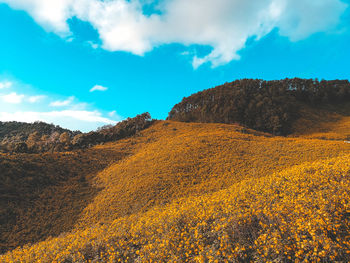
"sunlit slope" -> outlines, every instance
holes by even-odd
[[[161,205],[167,203],[176,198],[203,194],[224,189],[247,178],[258,178],[297,164],[342,155],[350,152],[350,145],[344,142],[300,139],[298,138],[270,137],[261,133],[247,130],[235,125],[184,123],[167,121],[158,123],[141,133],[140,137],[129,139],[129,143],[135,145],[134,154],[114,164],[97,175],[95,188],[103,189],[83,211],[80,218],[80,225],[85,226],[98,222],[108,222],[119,217],[146,210],[156,205]]]
[[[180,198],[191,198],[229,188],[237,183],[249,179],[254,180],[302,163],[350,154],[350,144],[343,141],[277,137],[247,129],[236,125],[218,124],[185,123],[169,121],[158,121],[152,126],[133,137],[115,142],[97,146],[88,150],[65,153],[38,155],[2,155],[2,169],[6,167],[7,174],[2,173],[2,187],[8,190],[5,196],[1,196],[1,246],[4,251],[28,243],[35,243],[51,236],[55,236],[74,229],[83,230],[96,224],[108,225],[117,218],[145,212],[155,207],[161,207]],[[15,215],[10,214],[15,210]]]
[[[114,262],[118,260],[125,262],[240,262],[256,261],[261,262],[272,260],[276,262],[332,262],[337,261],[346,262],[350,261],[350,216],[350,155],[310,163],[306,163],[263,177],[246,179],[218,192],[176,200],[165,206],[151,208],[148,212],[121,218],[107,224],[100,224],[28,247],[17,249],[1,257],[0,262],[40,262],[84,262],[89,260],[95,262]]]

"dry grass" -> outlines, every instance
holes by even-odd
[[[301,110],[301,118],[295,123],[293,128],[294,132],[291,137],[299,137],[315,139],[332,140],[340,140],[344,141],[350,140],[350,117],[348,113],[350,110],[346,110],[350,107],[350,105],[335,106],[331,107],[329,105],[327,109],[321,108],[317,109],[313,108],[305,108]]]
[[[235,184],[227,189],[197,197],[189,197],[176,200],[163,207],[154,207],[147,212],[120,218],[103,225],[99,224],[30,246],[16,249],[0,258],[4,262],[151,262],[244,262],[251,261],[264,262],[268,261],[283,262],[330,262],[339,261],[346,262],[350,260],[349,214],[350,210],[350,155],[312,163],[307,163],[258,179],[248,179]]]
[[[184,261],[199,262],[264,261],[271,260],[283,261],[321,260],[328,261],[348,259],[348,223],[346,215],[350,213],[347,202],[349,191],[349,163],[350,145],[342,141],[311,139],[299,130],[300,137],[288,138],[271,136],[234,125],[189,123],[160,121],[135,137],[95,147],[88,151],[49,155],[47,159],[34,155],[32,162],[44,168],[50,158],[57,161],[53,169],[70,168],[79,177],[65,177],[64,183],[38,189],[38,196],[30,209],[22,210],[22,206],[18,206],[20,217],[22,231],[8,229],[13,244],[34,243],[48,236],[71,231],[56,238],[50,238],[43,242],[19,248],[0,257],[0,262],[40,262],[84,262],[90,260],[94,262],[109,261],[149,262],[153,261],[174,262]],[[17,163],[22,163],[19,156],[5,156],[0,157],[14,162],[8,169],[12,171]],[[46,176],[54,177],[54,170],[47,169]],[[346,129],[331,129],[342,136]],[[36,234],[37,229],[48,231],[45,235]],[[79,180],[83,174],[85,179],[84,186]]]
[[[33,243],[51,236],[56,236],[73,228],[82,211],[99,191],[91,183],[96,173],[112,163],[124,157],[127,153],[117,149],[108,149],[107,147],[102,150],[96,149],[67,153],[44,154],[40,155],[36,154],[0,154],[0,161],[0,252],[28,243]]]
[[[128,140],[137,147],[134,154],[107,168],[97,175],[95,187],[103,189],[87,207],[83,212],[80,220],[83,227],[98,222],[107,222],[118,217],[149,209],[155,205],[162,205],[176,198],[202,194],[217,191],[228,187],[247,178],[256,178],[268,175],[288,167],[308,161],[315,161],[323,158],[334,157],[350,151],[350,145],[340,142],[298,139],[287,139],[283,137],[267,137],[262,135],[242,134],[240,126],[217,124],[193,124],[173,122],[160,122],[150,129],[143,132],[141,137]]]

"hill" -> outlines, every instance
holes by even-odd
[[[246,262],[253,261],[262,262],[269,261],[290,262],[317,261],[332,262],[337,261],[346,262],[350,260],[349,245],[349,186],[349,154],[345,156],[293,167],[282,172],[258,179],[247,179],[224,190],[211,194],[177,200],[163,207],[155,207],[147,212],[120,218],[106,224],[98,224],[80,231],[77,230],[57,238],[51,238],[44,242],[18,249],[0,258],[4,261],[45,262],[113,262],[117,260],[125,262],[160,262],[184,262],[188,261],[209,262]]]
[[[210,262],[321,262],[350,262],[350,176],[350,109],[346,97],[348,85],[346,81],[321,82],[295,79],[278,82],[267,82],[248,80],[234,82],[186,99],[172,110],[171,116],[182,120],[153,121],[147,113],[127,120],[117,125],[89,133],[75,135],[75,144],[69,142],[57,152],[31,153],[0,153],[0,250],[0,262]],[[248,126],[274,119],[275,114],[283,116],[287,112],[291,118],[277,129],[258,131]],[[245,127],[238,123],[218,123],[214,122],[237,122],[235,114],[245,107],[248,97],[251,102],[244,113],[252,117],[252,122],[245,118]],[[208,97],[214,102],[202,104]],[[282,131],[289,136],[275,136]],[[269,111],[279,102],[275,112]],[[209,105],[204,111],[202,105]]]
[[[95,196],[98,190],[89,183],[97,172],[125,156],[128,152],[106,147],[102,150],[97,148],[80,151],[60,153],[32,154],[0,154],[0,249],[0,253],[24,244],[40,241],[50,236],[55,236],[72,229],[82,210]]]
[[[0,140],[2,140],[6,138],[16,137],[21,138],[24,140],[28,139],[29,135],[35,132],[38,132],[41,136],[46,135],[50,135],[54,133],[55,132],[60,133],[60,134],[65,132],[74,133],[70,131],[71,130],[64,129],[58,126],[53,124],[49,124],[42,122],[27,123],[21,122],[11,121],[13,122],[1,122],[0,120]],[[78,132],[74,132],[76,133],[80,133]]]
[[[73,132],[51,124],[47,124],[43,122],[26,123],[14,122],[0,122],[0,152],[31,153],[58,152],[69,151],[75,149],[83,149],[91,147],[95,145],[117,140],[134,135],[138,132],[150,126],[153,121],[149,113],[144,113],[132,118],[128,118],[114,125],[108,125],[101,127],[96,131],[92,131],[87,133],[82,133],[78,131]]]
[[[73,132],[67,129],[64,129],[56,125],[39,122],[30,123],[18,122],[12,121],[14,122],[0,122],[0,151],[5,152],[28,152],[28,148],[34,148],[31,150],[35,150],[36,142],[40,140],[47,142],[49,144],[59,141],[61,135],[64,134],[71,138],[80,133],[79,131]]]
[[[327,108],[348,102],[350,98],[350,85],[349,81],[345,80],[320,81],[311,79],[288,79],[272,81],[266,81],[258,79],[245,79],[239,80],[197,93],[185,98],[173,107],[168,116],[169,120],[190,122],[221,123],[236,123],[254,129],[267,132],[278,135],[287,135],[293,132],[292,128],[296,120],[300,118],[302,109],[309,108],[318,109],[320,105]]]
[[[3,248],[7,250],[20,245],[34,243],[49,237],[46,241],[5,254],[0,260],[22,260],[26,262],[35,262],[40,258],[44,262],[60,261],[75,262],[91,260],[106,261],[109,257],[132,262],[138,258],[169,261],[182,261],[186,258],[193,260],[201,257],[221,260],[234,256],[241,260],[253,257],[264,259],[258,255],[256,241],[261,249],[267,249],[269,258],[277,258],[273,246],[281,240],[276,238],[276,243],[266,243],[269,237],[281,238],[277,234],[283,230],[287,236],[294,236],[298,226],[289,229],[279,228],[292,221],[310,220],[310,229],[301,229],[297,239],[281,244],[281,259],[298,258],[297,250],[302,244],[297,242],[306,242],[307,248],[300,256],[304,256],[315,249],[311,234],[319,231],[318,225],[303,213],[287,214],[289,219],[284,224],[285,214],[301,197],[298,191],[312,194],[312,205],[318,196],[332,193],[326,182],[333,182],[332,189],[340,187],[330,173],[323,181],[319,180],[323,173],[317,167],[338,171],[335,175],[346,178],[347,157],[350,153],[350,145],[342,141],[313,139],[299,137],[295,138],[277,137],[247,129],[237,125],[188,123],[168,121],[159,121],[133,137],[97,146],[85,151],[39,155],[33,155],[29,163],[40,163],[45,168],[50,160],[63,160],[56,164],[65,176],[59,182],[43,184],[29,200],[26,196],[33,188],[32,184],[22,188],[14,196],[24,196],[20,201],[12,203],[13,211],[17,211],[13,225],[3,224]],[[305,200],[300,209],[309,209],[304,213],[317,214],[323,220],[334,220],[340,222],[338,217],[332,217],[335,208],[339,213],[347,213],[345,208],[334,207],[330,210],[320,201],[328,199],[324,197],[309,208]],[[2,155],[4,160],[11,163],[6,166],[7,174],[15,173],[22,176],[24,181],[39,170],[35,165],[32,173],[27,174],[14,168],[23,162],[20,155]],[[346,253],[343,245],[334,239],[323,258],[331,259],[337,245],[342,246],[336,250],[344,258]],[[56,178],[56,168],[46,169],[48,177]],[[228,227],[243,223],[242,229],[234,233]],[[311,189],[312,184],[301,184],[306,180],[323,184]],[[275,186],[275,181],[281,184],[268,194],[267,190],[258,190]],[[232,239],[238,238],[237,248],[228,246]],[[268,222],[277,225],[270,229],[260,230]],[[337,237],[341,235],[339,231],[343,231],[343,224],[334,230]],[[284,212],[276,213],[273,217],[267,214],[282,208]],[[294,184],[294,176],[289,174],[298,174],[298,184]],[[288,196],[294,196],[298,199],[288,203]],[[4,181],[11,182],[12,178],[19,179],[9,175]],[[280,207],[276,200],[280,200],[285,207]],[[264,204],[272,204],[264,209]],[[258,224],[257,228],[248,224]],[[99,165],[92,169],[94,163]],[[227,209],[233,209],[230,214]]]
[[[305,107],[300,110],[300,118],[293,124],[291,137],[295,137],[314,138],[328,140],[335,140],[350,141],[350,103],[344,103],[339,105],[332,105],[322,106],[317,108]]]

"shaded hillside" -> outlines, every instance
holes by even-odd
[[[7,176],[2,179],[4,189],[12,189],[6,194],[8,198],[2,205],[2,209],[10,216],[2,222],[8,222],[2,226],[4,230],[2,236],[4,249],[27,243],[34,243],[46,237],[71,230],[76,234],[76,239],[69,235],[69,243],[79,245],[82,253],[94,253],[95,249],[106,251],[109,238],[115,240],[112,233],[106,234],[107,242],[103,237],[104,227],[100,228],[102,224],[108,228],[116,218],[122,222],[125,216],[132,216],[127,221],[136,225],[138,215],[156,207],[161,207],[182,198],[187,198],[188,202],[194,198],[229,188],[247,179],[255,180],[301,163],[350,154],[350,145],[340,141],[330,141],[295,138],[274,137],[235,125],[186,123],[167,121],[159,121],[133,137],[98,146],[82,151],[41,155],[3,155],[3,162]],[[50,252],[45,262],[51,262],[50,253],[58,253],[62,259],[61,251],[67,242],[59,238],[56,252],[44,245],[45,249]],[[100,248],[91,241],[97,234]],[[8,209],[7,201],[11,203],[11,209]],[[17,211],[15,217],[9,211]],[[186,213],[186,209],[181,212],[180,207],[178,213]],[[121,233],[129,230],[120,228]]]
[[[64,153],[28,154],[0,154],[0,252],[28,243],[35,242],[71,230],[83,209],[94,197],[98,193],[98,189],[93,186],[91,182],[96,173],[110,164],[123,158],[129,154],[128,149],[103,147],[103,149],[97,148]]]
[[[350,97],[350,83],[346,80],[321,81],[309,79],[299,79],[295,78],[276,81],[268,81],[248,79],[239,80],[197,93],[185,98],[179,103],[175,105],[169,113],[168,118],[170,120],[190,122],[196,122],[237,123],[250,128],[275,134],[290,134],[294,123],[300,116],[300,108],[307,106],[315,108],[320,104],[324,105],[329,104],[337,104],[349,101]]]
[[[150,126],[153,122],[149,113],[144,113],[133,118],[129,118],[114,125],[109,125],[88,133],[74,132],[53,125],[40,122],[36,122],[31,124],[27,123],[10,122],[6,123],[0,123],[0,152],[34,153],[51,152],[58,152],[69,151],[75,149],[84,149],[99,144],[117,140],[134,135],[138,132]]]

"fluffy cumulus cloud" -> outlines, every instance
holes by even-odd
[[[11,92],[11,93],[4,95],[0,95],[0,98],[4,101],[2,102],[13,104],[20,104],[22,102],[25,97],[26,96],[22,94],[18,94],[15,92]]]
[[[3,103],[12,104],[19,104],[23,102],[28,102],[32,104],[35,103],[39,103],[37,102],[41,101],[47,97],[43,95],[28,96],[30,95],[19,94],[16,92],[12,92],[10,93],[4,94],[0,94],[0,101],[1,99]]]
[[[170,43],[181,43],[185,45],[195,44],[212,46],[212,51],[204,57],[193,57],[193,66],[197,67],[206,62],[211,62],[214,67],[239,58],[238,51],[244,48],[246,42],[249,37],[261,38],[273,29],[278,28],[281,35],[288,37],[293,41],[297,41],[317,32],[327,31],[336,27],[339,22],[340,17],[348,5],[340,0],[197,0],[168,0],[154,1],[156,12],[149,14],[144,13],[145,5],[149,5],[153,1],[137,0],[112,0],[106,1],[91,0],[0,0],[13,8],[25,10],[41,25],[47,30],[63,36],[71,35],[67,20],[73,17],[89,22],[98,32],[104,49],[112,51],[127,51],[138,55],[142,55],[157,46]]]

